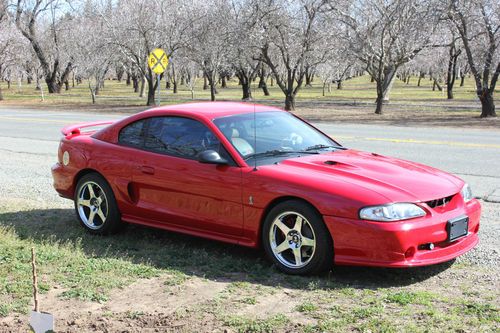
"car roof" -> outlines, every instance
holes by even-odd
[[[205,117],[210,120],[216,118],[230,115],[250,113],[253,112],[276,111],[280,111],[284,112],[282,109],[263,105],[245,102],[195,102],[193,103],[188,103],[158,107],[141,112],[141,114],[148,113],[148,116],[153,116],[156,114],[160,115],[173,111],[178,114],[194,115]]]

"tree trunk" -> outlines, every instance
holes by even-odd
[[[343,83],[343,81],[339,79],[338,81],[337,79],[337,88],[338,90],[342,90],[343,88],[342,81]]]
[[[246,81],[242,83],[242,89],[243,95],[242,99],[243,101],[247,101],[252,100],[252,97],[250,83],[247,81]]]
[[[227,88],[227,84],[226,77],[227,76],[223,75],[221,77],[221,88]]]
[[[462,74],[460,83],[460,87],[463,87],[464,85],[465,76],[466,75]]]
[[[134,93],[138,93],[139,91],[139,84],[138,79],[136,75],[135,74],[132,78]]]
[[[323,97],[325,96],[325,92],[327,83],[325,80],[323,83],[322,91],[322,95]]]
[[[453,87],[456,79],[457,65],[457,59],[460,53],[460,51],[456,51],[454,45],[450,47],[449,56],[450,54],[447,72],[447,99],[452,99],[454,98],[453,93]]]
[[[376,103],[376,107],[375,114],[382,115],[383,113],[383,103],[384,105],[383,97],[377,97]]]
[[[141,76],[140,84],[139,97],[144,97],[145,87],[145,82],[146,80],[144,76]],[[147,105],[151,105],[152,104],[147,104]],[[149,103],[149,101],[147,102]]]
[[[215,96],[217,93],[215,85],[215,75],[212,73],[208,73],[210,74],[205,73],[204,76],[207,80],[210,88],[211,101],[215,101],[216,100]]]
[[[131,82],[131,76],[130,72],[127,71],[126,81],[126,85],[129,86],[130,86]]]
[[[494,100],[492,95],[492,91],[486,90],[484,90],[481,94],[477,94],[480,96],[478,96],[481,102],[482,109],[481,118],[490,117],[494,117],[498,116],[496,114]]]
[[[173,62],[171,67],[172,69],[172,78],[173,88],[173,92],[175,95],[178,91],[178,86],[176,76],[175,67]]]
[[[4,99],[2,89],[0,86],[0,101],[3,101]]]
[[[377,92],[376,107],[375,114],[381,115],[383,114],[384,94],[383,83],[379,81],[377,81]]]
[[[67,80],[65,81],[64,82],[66,92],[67,91],[70,89],[69,81]]]
[[[147,106],[150,106],[155,105],[155,99],[156,85],[154,81],[155,81],[151,73],[151,76],[147,78],[148,89]]]
[[[441,90],[442,92],[443,88],[435,78],[434,77],[433,87],[433,91],[435,91],[436,87],[437,87],[440,92]]]
[[[425,74],[422,72],[421,71],[418,79],[418,81],[417,86],[420,87],[421,85],[421,79],[425,77]]]
[[[207,90],[208,88],[208,84],[206,75],[203,76],[204,81],[203,86],[203,90]]]
[[[409,74],[406,80],[406,81],[407,86],[410,82],[410,79],[411,77]]]
[[[49,93],[59,93],[61,88],[60,86],[55,79],[50,78],[46,78],[47,89]]]
[[[312,86],[312,82],[314,73],[313,72],[315,71],[311,71],[309,68],[306,70],[305,79],[305,86],[310,87]]]
[[[121,82],[124,74],[124,69],[123,67],[119,67],[117,71],[116,70],[117,78],[118,82]]]
[[[286,94],[285,101],[285,110],[290,111],[294,111],[295,109],[295,95],[291,92],[290,92]]]
[[[91,94],[92,104],[95,104],[96,102],[96,96],[95,91],[92,87],[90,81],[89,83],[89,89]]]

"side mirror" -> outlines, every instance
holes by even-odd
[[[219,153],[213,150],[206,150],[198,154],[198,161],[201,163],[211,164],[224,165],[228,164],[228,161],[220,156]]]

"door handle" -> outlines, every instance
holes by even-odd
[[[140,168],[141,172],[145,174],[154,175],[155,171],[156,170],[152,167],[148,166],[141,166]]]

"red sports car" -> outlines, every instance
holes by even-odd
[[[58,161],[52,168],[55,189],[63,197],[74,200],[76,213],[83,227],[94,234],[108,234],[118,231],[124,222],[144,225],[252,247],[263,247],[270,259],[282,271],[292,274],[316,273],[330,268],[334,264],[398,267],[428,265],[451,260],[477,245],[481,206],[466,183],[459,178],[439,170],[416,163],[346,148],[311,125],[290,113],[273,107],[241,103],[214,102],[176,105],[151,109],[115,122],[86,123],[65,127],[59,148]],[[99,130],[94,128],[107,125]]]

